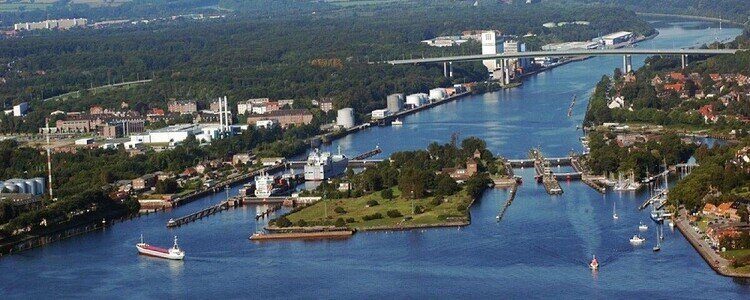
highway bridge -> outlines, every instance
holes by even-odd
[[[628,47],[616,49],[589,49],[558,51],[534,51],[507,53],[467,55],[427,58],[407,59],[386,61],[393,65],[412,64],[443,63],[444,72],[446,77],[453,77],[453,62],[477,61],[499,59],[501,63],[502,74],[501,83],[505,85],[510,83],[510,75],[511,71],[508,66],[508,59],[539,57],[577,57],[600,56],[623,56],[623,71],[628,72],[633,71],[631,57],[633,55],[680,55],[683,69],[688,65],[688,55],[724,55],[733,54],[743,50],[733,49],[645,49],[639,48]]]

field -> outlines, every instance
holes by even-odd
[[[740,260],[744,259],[747,260],[750,255],[750,249],[744,249],[740,250],[728,250],[720,255],[725,258],[733,260]],[[750,274],[750,265],[746,265],[738,268],[732,268],[732,270],[739,273]]]
[[[425,212],[418,214],[412,214],[412,200],[401,198],[401,192],[393,188],[395,198],[391,200],[383,199],[379,192],[357,198],[330,200],[319,202],[287,216],[290,221],[297,227],[302,219],[307,226],[330,225],[339,218],[353,220],[347,223],[348,227],[360,230],[373,229],[402,228],[429,226],[452,225],[469,221],[468,207],[472,200],[462,191],[452,196],[446,197],[442,203],[434,203],[434,197],[430,197],[414,200],[414,206],[423,208]],[[365,216],[369,216],[380,212],[383,218],[368,220],[364,220]],[[397,217],[388,217],[388,211],[396,210],[403,216]],[[368,206],[368,201],[377,201],[378,205]]]
[[[38,10],[44,10],[51,5],[58,3],[61,0],[24,0],[18,1],[4,0],[0,0],[0,12],[12,12]],[[116,6],[126,2],[129,2],[133,0],[71,0],[69,4],[85,4],[91,7],[108,6]]]

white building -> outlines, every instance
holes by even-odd
[[[74,144],[77,145],[86,145],[93,144],[94,140],[93,138],[85,138],[81,139],[75,140]]]
[[[503,53],[503,39],[499,37],[497,31],[486,31],[482,33],[482,55]],[[483,63],[488,70],[488,73],[491,74],[497,69],[499,68],[498,61],[497,59],[493,59],[489,60],[483,60]]]
[[[355,124],[354,119],[354,112],[352,108],[344,108],[337,111],[337,126],[344,127],[342,128],[348,129],[354,127]]]
[[[13,116],[18,117],[20,117],[25,116],[28,111],[28,107],[29,107],[27,102],[23,102],[19,104],[14,106],[13,109]]]
[[[267,109],[265,105],[257,105],[259,106],[253,105],[251,110],[253,114],[265,114],[267,111]]]
[[[621,31],[615,33],[609,34],[602,37],[601,38],[601,39],[606,46],[611,46],[623,43],[630,41],[633,37],[633,32]]]
[[[146,144],[174,144],[182,142],[190,136],[197,136],[205,133],[203,130],[198,124],[178,124],[159,129],[150,131],[145,134],[135,135],[131,135],[131,142],[136,142]],[[209,134],[201,137],[210,136],[210,129]]]
[[[380,109],[376,110],[373,110],[371,114],[371,118],[374,120],[379,119],[383,119],[391,115],[390,111],[387,109]]]
[[[262,128],[269,129],[274,127],[277,126],[277,121],[275,120],[260,120],[255,123],[256,128]]]
[[[238,115],[243,115],[248,113],[248,111],[252,112],[252,107],[253,107],[252,103],[249,101],[242,101],[238,103],[237,106]]]

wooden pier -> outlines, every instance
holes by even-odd
[[[497,222],[500,222],[504,216],[505,213],[512,203],[515,197],[517,190],[518,185],[514,184],[511,188],[510,193],[506,202],[503,207],[500,211],[496,218]]]
[[[282,207],[281,203],[267,209],[261,213],[260,214],[256,214],[255,219],[256,221],[262,218],[270,217],[271,214],[278,210],[282,208]]]
[[[167,224],[168,228],[178,227],[201,219],[228,209],[236,205],[228,204],[232,201],[225,201],[221,203],[188,215],[175,219],[170,219]]]

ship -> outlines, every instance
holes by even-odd
[[[174,237],[174,243],[172,248],[167,249],[154,246],[148,244],[143,241],[143,236],[141,235],[141,242],[135,245],[139,253],[145,255],[161,258],[175,260],[181,260],[185,257],[185,252],[179,248],[177,241],[177,236]]]
[[[599,264],[595,256],[593,256],[593,258],[589,265],[589,268],[594,271],[598,270],[599,266]]]
[[[398,118],[391,122],[393,123],[390,123],[394,126],[401,126],[403,125],[403,121],[399,120],[401,119],[398,119]]]
[[[317,149],[308,156],[308,159],[304,168],[304,177],[306,181],[320,181],[335,177],[343,174],[347,167],[349,160],[343,153],[342,155],[339,147],[339,153],[333,155],[329,152],[319,152]]]
[[[274,177],[265,173],[262,173],[255,177],[255,188],[254,195],[259,198],[266,198],[271,196],[279,192],[278,188],[274,187]]]

